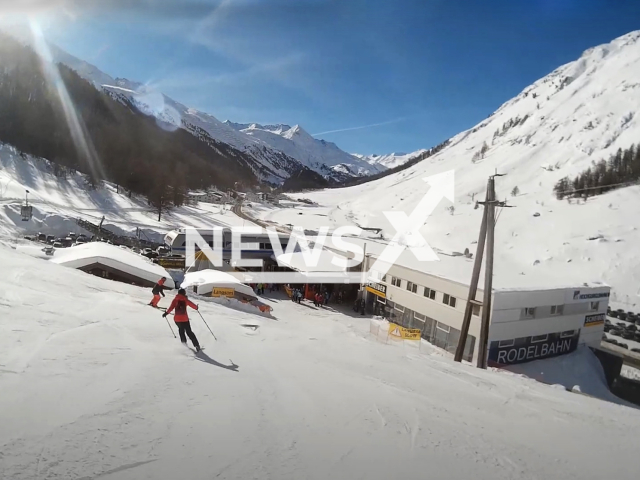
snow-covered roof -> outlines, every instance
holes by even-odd
[[[240,282],[235,277],[225,272],[211,269],[207,269],[186,274],[180,287],[184,288],[198,286],[200,291],[214,289],[212,287],[233,288],[235,291],[256,299],[255,293],[251,287]]]
[[[148,259],[129,250],[105,243],[99,242],[92,242],[64,249],[58,249],[50,261],[65,266],[73,268],[80,268],[97,263],[110,267],[142,279],[152,282],[156,282],[162,277],[166,277],[165,287],[174,288],[175,286],[171,276],[164,268],[152,262]]]
[[[306,257],[311,256],[311,252],[307,253],[301,252],[288,253],[282,254],[276,257],[277,262],[281,265],[303,273],[319,272],[330,273],[342,273],[346,271],[346,267],[335,265],[332,261],[338,257],[335,253],[326,250],[322,250],[319,255],[316,262],[307,261]]]

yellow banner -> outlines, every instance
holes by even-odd
[[[386,298],[386,294],[385,292],[368,285],[365,287],[366,291],[367,291],[376,295],[383,298]]]
[[[389,335],[396,337],[399,339],[410,340],[420,340],[421,336],[421,329],[408,329],[393,323],[389,323]]]
[[[226,297],[233,298],[235,294],[235,289],[231,288],[214,287],[212,291],[212,296],[215,297],[222,297],[220,296]]]

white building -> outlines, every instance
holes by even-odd
[[[228,201],[228,195],[224,193],[216,191],[209,191],[205,192],[189,192],[188,195],[190,199],[194,202],[212,203],[216,204],[221,203]]]
[[[501,365],[525,362],[571,352],[582,344],[594,347],[600,346],[610,292],[608,285],[577,285],[551,286],[542,288],[526,287],[510,288],[499,285],[493,289],[489,330],[488,359],[490,365]],[[468,284],[446,278],[441,275],[394,264],[382,278],[366,285],[365,303],[367,313],[379,315],[405,327],[420,329],[424,339],[452,353],[457,347],[469,290]],[[473,307],[469,334],[465,347],[465,360],[476,362],[480,332],[483,291],[479,288]],[[369,270],[377,258],[368,255],[365,270]],[[451,261],[473,263],[468,258]]]

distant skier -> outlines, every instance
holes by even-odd
[[[181,342],[186,345],[187,341],[185,336],[188,336],[197,352],[200,352],[200,346],[196,337],[191,328],[187,311],[187,306],[188,306],[198,311],[198,306],[189,300],[184,289],[180,288],[178,293],[165,313],[163,313],[163,317],[165,317],[175,309],[175,313],[174,320],[178,329]]]
[[[167,281],[166,277],[162,277],[155,285],[152,290],[153,296],[154,294],[152,301],[148,304],[156,308],[158,307],[158,304],[161,298],[160,295],[165,296],[164,291],[165,288],[163,284]]]

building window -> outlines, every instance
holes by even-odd
[[[392,285],[397,287],[401,287],[401,283],[402,281],[401,279],[396,277],[392,277],[391,282]]]
[[[594,301],[596,302],[590,302],[590,310],[593,311],[598,311],[599,309],[599,301]]]
[[[565,305],[555,305],[551,306],[551,310],[550,314],[553,316],[563,315],[561,314],[563,314],[564,306]]]
[[[563,338],[573,337],[575,333],[575,330],[567,330],[569,331],[565,331],[560,334],[560,337]]]
[[[531,338],[531,343],[538,343],[546,341],[548,338],[548,334],[543,334],[545,335],[541,335],[533,336]]]
[[[410,321],[410,325],[409,328],[420,329],[422,333],[423,329],[424,331],[425,322],[425,318],[423,315],[419,314],[416,312],[412,312],[413,317]],[[406,311],[405,314],[406,316]]]
[[[472,304],[472,315],[477,316],[479,317],[481,314],[481,306],[476,304]]]
[[[455,308],[456,304],[456,298],[448,294],[444,294],[443,297],[443,303]]]
[[[528,319],[536,317],[535,316],[535,308],[529,307],[531,308],[526,308],[522,309],[522,318],[528,318]]]
[[[436,296],[436,291],[427,287],[424,287],[424,297],[426,297],[430,299],[435,300]]]
[[[396,303],[394,307],[394,309],[400,312],[404,312],[405,311],[405,307]]]
[[[417,291],[417,284],[408,281],[406,289],[409,291],[413,292],[411,293],[416,293]]]
[[[515,342],[515,339],[511,339],[509,340],[503,340],[499,341],[498,346],[500,348],[510,347],[514,346]]]
[[[376,296],[376,301],[382,304],[386,304],[386,298],[381,297],[376,295],[375,298]]]

